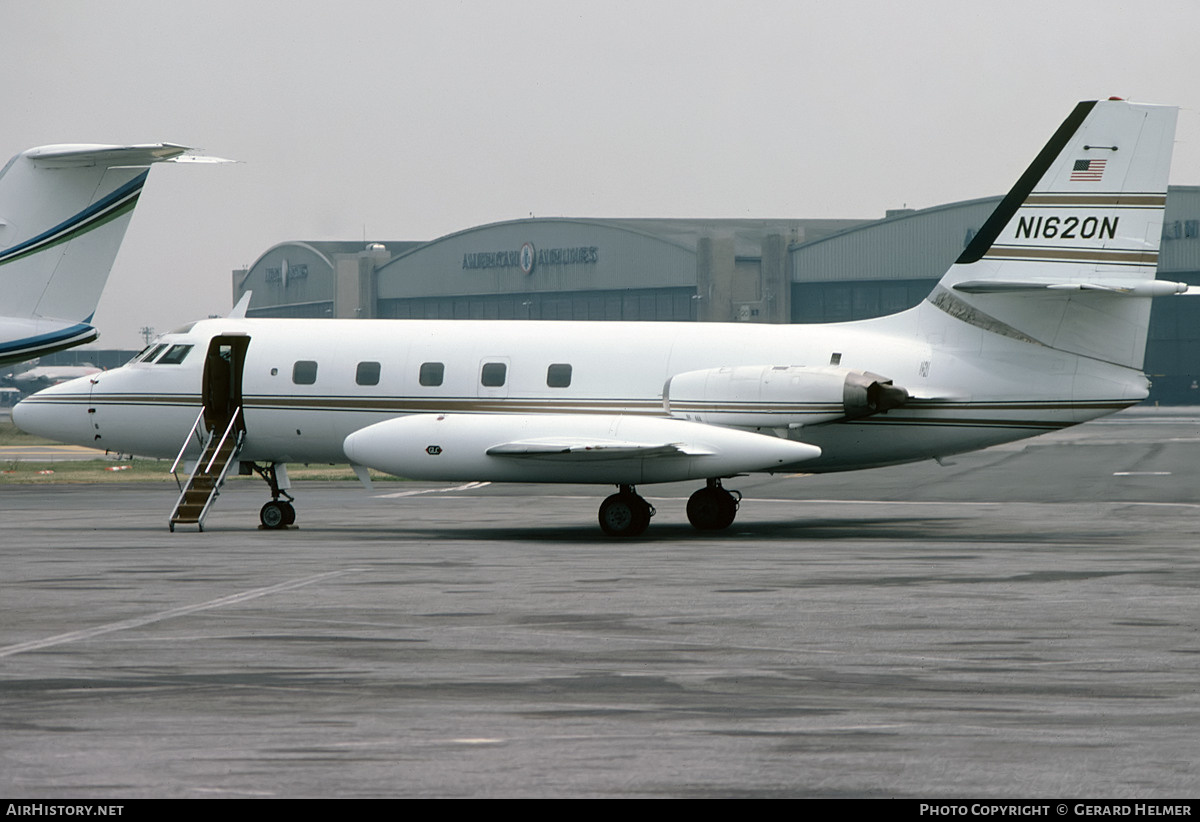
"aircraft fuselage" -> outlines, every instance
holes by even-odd
[[[174,458],[200,409],[206,348],[216,335],[247,338],[240,390],[246,432],[241,460],[274,463],[343,463],[345,438],[362,428],[400,416],[419,414],[472,414],[486,428],[489,416],[585,415],[693,419],[664,403],[664,386],[677,374],[738,366],[858,368],[888,378],[911,395],[902,407],[857,418],[805,424],[805,416],[781,417],[781,424],[738,427],[819,446],[822,456],[777,470],[835,471],[906,462],[957,453],[1066,427],[1132,405],[1145,397],[1147,384],[1140,372],[989,334],[924,303],[911,311],[878,320],[817,326],[673,323],[213,319],[161,338],[161,346],[193,346],[178,363],[165,354],[45,390],[19,405],[17,421],[25,429],[75,443],[148,456]],[[573,470],[554,472],[553,481],[598,482],[596,471],[583,463]],[[937,340],[923,333],[927,313],[934,312]],[[518,472],[504,480],[538,479]]]

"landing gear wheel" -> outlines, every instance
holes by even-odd
[[[279,477],[284,473],[284,465],[273,463],[263,466],[253,462],[243,463],[243,473],[254,471],[269,484],[272,500],[260,508],[260,523],[264,529],[281,529],[293,525],[296,519],[296,511],[292,504],[293,497],[280,486]]]
[[[260,510],[260,521],[263,527],[269,529],[283,529],[288,523],[288,510],[292,507],[284,502],[274,500],[264,504]],[[290,516],[293,522],[295,514],[293,509]]]
[[[740,501],[740,494],[726,490],[718,483],[714,483],[694,493],[690,498],[687,505],[687,516],[692,525],[699,530],[722,530],[729,527],[734,522]]]
[[[599,522],[603,531],[610,536],[631,537],[642,534],[648,526],[654,510],[643,498],[629,490],[623,490],[605,499],[599,510]]]

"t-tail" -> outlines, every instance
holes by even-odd
[[[1118,366],[1142,369],[1152,296],[1196,292],[1185,284],[1155,280],[1177,109],[1112,99],[1079,103],[933,291],[927,302],[957,319],[999,335]]]
[[[16,155],[0,172],[0,364],[17,362],[94,340],[99,334],[90,323],[152,163],[188,159],[185,147],[167,144],[123,146],[93,145],[62,145],[33,148]]]

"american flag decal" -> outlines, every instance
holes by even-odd
[[[1103,159],[1082,159],[1080,160],[1075,160],[1069,180],[1072,182],[1097,182],[1101,180],[1107,161]]]

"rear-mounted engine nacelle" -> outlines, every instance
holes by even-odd
[[[720,425],[747,427],[793,427],[867,416],[904,405],[909,398],[908,392],[887,378],[873,373],[828,366],[738,366],[687,372],[671,377],[664,387],[663,402],[665,411],[673,417]]]

